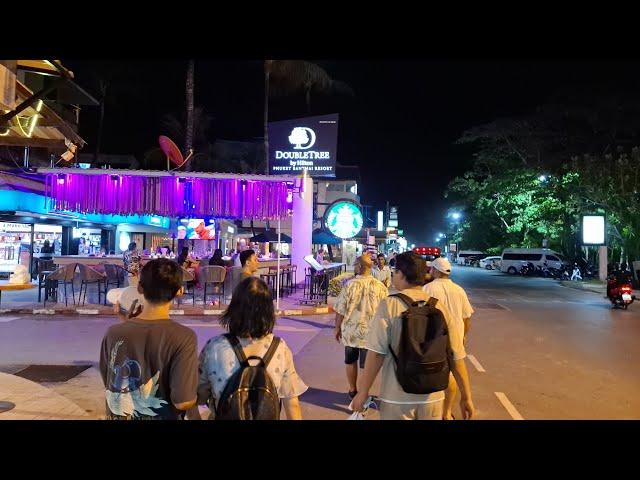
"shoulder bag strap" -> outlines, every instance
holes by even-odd
[[[396,297],[400,299],[409,307],[414,303],[413,299],[406,295],[401,293],[396,293],[398,294],[388,295],[391,297]]]
[[[272,358],[275,353],[280,342],[280,338],[275,336],[274,337],[269,348],[263,358],[262,358],[265,368],[267,367]]]
[[[390,295],[390,297],[396,297],[400,299],[402,301],[409,307],[414,303],[413,299],[406,295],[401,293],[397,293],[397,294]],[[397,357],[390,343],[389,346],[389,350],[397,366]]]
[[[228,340],[232,347],[236,356],[240,362],[242,367],[248,366],[248,361],[246,356],[239,341],[235,335],[228,333],[223,336]]]

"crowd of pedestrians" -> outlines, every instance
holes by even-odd
[[[207,406],[209,419],[279,419],[282,409],[287,419],[302,419],[299,398],[308,388],[296,371],[291,350],[284,340],[272,334],[276,321],[273,302],[267,284],[253,275],[257,263],[252,250],[239,254],[242,270],[242,277],[220,322],[228,333],[210,338],[198,356],[196,336],[192,330],[170,319],[169,311],[174,300],[183,293],[182,272],[178,262],[163,258],[151,260],[141,268],[133,253],[126,254],[125,268],[139,277],[136,289],[140,305],[127,311],[116,302],[115,309],[122,321],[109,328],[101,344],[100,370],[105,389],[106,413],[108,419],[201,419],[200,407]],[[455,397],[460,394],[460,418],[471,419],[475,413],[469,379],[465,364],[465,342],[473,310],[463,289],[450,280],[451,264],[444,258],[435,259],[429,270],[421,257],[411,252],[393,255],[394,273],[385,262],[384,254],[373,258],[368,252],[357,258],[354,278],[345,285],[335,303],[335,339],[343,345],[347,392],[353,411],[363,411],[372,400],[371,389],[376,377],[381,376],[380,390],[374,400],[379,403],[381,419],[448,420],[456,418]]]

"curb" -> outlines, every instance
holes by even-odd
[[[70,316],[90,315],[113,316],[113,310],[109,307],[107,308],[101,307],[99,308],[78,308],[46,309],[40,308],[36,309],[30,308],[0,309],[0,315],[32,315],[51,316],[55,315]],[[277,317],[288,316],[301,316],[324,315],[329,314],[334,312],[333,308],[328,305],[323,307],[277,310],[275,312]],[[186,309],[182,308],[169,311],[172,316],[219,316],[223,314],[225,310],[217,309],[204,309],[200,308],[192,309]]]
[[[560,281],[560,285],[577,290],[586,291],[599,294],[604,294],[607,292],[605,291],[597,290],[594,288],[584,287],[583,284],[569,281]]]

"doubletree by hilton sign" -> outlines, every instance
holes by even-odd
[[[302,173],[306,168],[308,175],[314,177],[326,176],[335,177],[338,124],[338,114],[327,115],[290,120],[269,123],[268,129],[269,141],[269,174],[281,174]]]

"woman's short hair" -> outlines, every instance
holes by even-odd
[[[168,259],[161,258],[152,260],[146,263],[142,269],[140,274],[139,285],[145,298],[149,303],[158,304],[163,304],[173,300],[182,286],[182,268],[175,262]]]
[[[275,314],[272,297],[267,284],[262,280],[256,277],[249,277],[240,282],[234,290],[230,304],[220,320],[220,324],[235,336],[245,338],[261,338],[268,334],[272,333],[275,323]]]
[[[128,250],[131,251],[135,250],[137,246],[136,242],[131,242],[128,246]]]
[[[395,257],[395,267],[396,271],[401,271],[409,284],[414,285],[423,285],[427,271],[426,264],[422,257],[412,252],[405,252]]]

